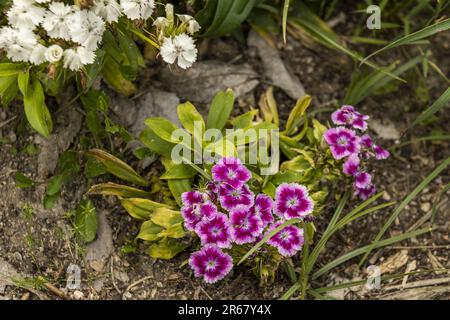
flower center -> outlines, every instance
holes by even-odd
[[[207,269],[212,269],[216,267],[216,261],[212,260],[209,260],[207,263]]]
[[[287,206],[291,208],[292,207],[296,206],[298,204],[298,200],[296,198],[292,198],[287,201]]]
[[[236,176],[236,172],[232,171],[229,171],[227,175],[229,179],[234,179]]]
[[[240,194],[239,190],[234,190],[230,193],[233,197],[237,197],[236,198],[240,196]]]
[[[290,234],[286,231],[285,231],[281,233],[280,238],[283,241],[288,241],[290,237]]]
[[[346,138],[344,137],[340,137],[337,142],[340,146],[345,146],[347,143],[348,142]]]
[[[213,227],[211,230],[211,232],[213,235],[217,235],[216,236],[220,233],[221,229],[217,227]]]

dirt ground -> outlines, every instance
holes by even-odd
[[[88,181],[82,174],[63,189],[62,198],[52,210],[43,210],[42,199],[47,177],[39,177],[39,151],[33,151],[30,145],[42,146],[42,140],[24,127],[19,102],[0,112],[0,122],[12,120],[0,127],[0,272],[13,275],[14,283],[0,283],[0,298],[11,299],[69,298],[74,299],[278,299],[290,286],[289,278],[280,271],[273,283],[261,287],[251,271],[238,267],[225,280],[213,285],[207,285],[195,278],[189,268],[183,265],[189,253],[183,253],[171,261],[156,261],[145,254],[146,246],[141,243],[134,253],[124,253],[126,247],[138,232],[139,224],[128,216],[113,197],[92,197],[99,213],[102,235],[110,244],[96,249],[104,253],[100,262],[95,264],[88,260],[88,246],[75,238],[67,212],[75,208],[93,181]],[[430,218],[423,222],[424,227],[434,218],[435,231],[375,252],[370,259],[370,264],[385,265],[388,274],[422,270],[449,268],[449,191],[442,193],[443,187],[450,182],[450,173],[445,171],[405,208],[387,234],[394,235],[406,231],[422,217],[429,214]],[[352,61],[344,55],[315,44],[306,45],[290,37],[287,46],[281,49],[281,56],[288,70],[292,71],[313,98],[313,108],[334,107],[344,97],[354,65]],[[381,145],[387,147],[442,130],[449,134],[449,113],[441,112],[433,124],[403,132],[427,104],[420,100],[412,85],[402,83],[396,91],[370,97],[357,106],[371,116],[371,125]],[[384,190],[383,201],[394,201],[398,203],[444,159],[449,156],[449,143],[417,142],[396,149],[391,159],[375,165],[375,181],[379,190]],[[332,293],[333,297],[346,299],[385,298],[394,299],[409,298],[449,299],[450,293],[448,273],[424,273],[408,277],[408,283],[416,283],[417,287],[401,289],[402,279],[382,283],[381,290],[368,291],[361,286],[351,290],[339,290]],[[231,65],[250,64],[258,75],[258,83],[255,89],[241,97],[238,104],[247,109],[249,103],[255,105],[260,95],[270,84],[270,80],[264,77],[261,64],[255,52],[233,40],[210,40],[201,46],[201,61],[218,60]],[[388,208],[347,227],[332,238],[319,261],[319,266],[352,249],[369,243],[393,209]],[[365,269],[357,270],[357,260],[350,261],[314,282],[317,287],[366,278]],[[432,41],[433,57],[445,75],[450,75],[450,61],[448,57],[450,37],[449,32],[434,37]],[[154,65],[143,71],[140,89],[145,92],[149,83],[157,83],[158,88],[167,88],[168,84],[157,75],[162,66]],[[448,84],[436,73],[430,72],[425,84],[429,91],[429,101],[434,101],[445,89]],[[66,289],[66,269],[71,263],[81,267],[82,284],[79,290]],[[285,120],[294,101],[279,89],[274,90],[280,109],[280,117]],[[14,187],[14,176],[17,171],[39,181],[39,185],[28,190]],[[319,235],[336,206],[331,203],[317,222]],[[74,150],[83,150],[81,137],[88,133],[84,126],[70,144]],[[112,142],[117,151],[121,150],[132,159],[123,142],[118,139]],[[330,113],[322,113],[318,117],[325,122]],[[383,59],[394,60],[401,57],[383,55]],[[44,277],[46,285],[39,287],[40,277]],[[436,214],[430,214],[436,204]],[[419,281],[431,281],[426,286]],[[142,174],[150,174],[147,169]]]

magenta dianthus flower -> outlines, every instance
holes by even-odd
[[[363,115],[356,111],[354,107],[348,105],[344,105],[339,109],[334,112],[331,117],[333,122],[337,125],[343,125],[351,127],[364,131],[367,129],[367,122],[365,121],[369,119],[368,115]]]
[[[219,201],[222,207],[227,210],[230,211],[240,205],[249,208],[254,205],[254,200],[255,196],[253,192],[249,188],[247,185],[244,185],[240,188],[234,188],[229,185],[225,184],[220,187],[219,194]]]
[[[194,271],[194,275],[197,277],[203,277],[205,282],[210,283],[214,283],[224,278],[231,270],[233,266],[233,262],[231,256],[225,253],[217,247],[209,245],[202,248],[201,250],[191,254],[189,261],[189,264]]]
[[[251,174],[249,170],[245,167],[239,159],[231,157],[225,157],[220,160],[217,164],[213,166],[211,170],[212,174],[212,178],[216,181],[225,183],[236,189],[241,187],[251,178]]]
[[[212,219],[206,219],[201,221],[196,225],[195,230],[201,241],[202,245],[212,244],[216,245],[221,248],[231,248],[231,237],[229,221],[226,215],[221,213],[217,213]]]
[[[350,176],[354,176],[358,173],[360,162],[360,161],[357,154],[351,154],[346,160],[343,165],[343,173]]]
[[[358,189],[364,189],[370,186],[372,181],[372,177],[369,173],[365,172],[358,172],[355,176],[355,187]]]
[[[274,221],[274,218],[272,212],[273,204],[273,200],[268,196],[264,194],[259,194],[255,199],[255,203],[254,205],[250,210],[251,213],[256,215],[257,216],[261,219],[263,223],[263,227],[267,227],[266,226]]]
[[[288,257],[295,255],[301,249],[304,242],[303,231],[304,230],[292,225],[290,225],[285,227],[268,240],[268,244],[278,249],[278,252],[282,255]],[[282,224],[281,221],[274,224],[269,228],[268,233],[274,230]]]
[[[313,201],[310,197],[307,189],[305,186],[294,183],[284,183],[279,185],[275,193],[275,201],[274,210],[277,215],[285,219],[301,218],[313,212],[314,205]]]
[[[386,159],[390,156],[390,152],[376,145],[373,145],[373,150],[375,154],[375,158],[379,160]]]
[[[367,199],[374,194],[375,194],[376,190],[376,187],[372,184],[370,183],[367,187],[363,188],[356,188],[355,191],[355,196],[358,196],[361,200],[365,200]]]
[[[187,230],[193,231],[198,223],[204,219],[210,219],[214,217],[218,212],[217,207],[213,203],[209,201],[205,201],[204,203],[193,204],[193,206],[183,206],[181,209],[181,214],[185,222],[185,226]]]
[[[360,149],[360,138],[356,135],[355,131],[342,127],[335,128],[330,128],[324,133],[324,137],[327,143],[329,144],[331,152],[334,158],[338,160],[355,153],[358,153]]]
[[[257,236],[261,234],[263,230],[263,222],[258,216],[253,214],[249,211],[247,207],[239,207],[239,206],[230,212],[230,217],[231,233],[233,241],[237,244],[251,243],[255,241]]]

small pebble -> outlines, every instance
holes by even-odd
[[[420,207],[423,212],[429,212],[431,208],[431,203],[427,202],[423,203],[422,203]]]
[[[79,300],[81,300],[84,296],[83,292],[82,292],[78,290],[77,290],[73,292],[73,295],[74,299]]]

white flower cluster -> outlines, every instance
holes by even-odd
[[[180,68],[185,69],[189,68],[196,60],[198,51],[195,45],[194,39],[188,35],[192,35],[199,31],[201,27],[193,17],[189,15],[177,15],[180,24],[175,28],[171,27],[174,23],[173,6],[170,4],[166,4],[166,17],[159,17],[154,21],[154,25],[158,30],[159,39],[162,44],[160,48],[160,52],[163,59],[166,63],[173,64],[176,62]],[[165,35],[165,30],[178,30],[182,33]]]
[[[14,0],[11,8],[7,11],[8,25],[0,29],[0,48],[6,51],[7,57],[13,61],[23,61],[38,65],[45,63],[57,63],[62,60],[62,66],[73,71],[78,71],[85,65],[92,64],[95,59],[95,52],[102,40],[103,35],[106,29],[106,23],[118,22],[120,16],[124,15],[131,20],[145,20],[150,18],[155,8],[155,0],[96,0],[87,8],[82,8],[77,5],[69,5],[62,2],[50,0]],[[199,30],[201,26],[189,15],[179,15],[181,29],[170,29],[177,31],[177,35],[168,35],[161,38],[161,53],[163,60],[171,64],[178,60],[178,65],[182,68],[190,67],[197,57],[197,51],[193,39],[185,33],[193,34]],[[162,27],[158,23],[162,19],[167,26],[173,25],[173,17],[170,22],[167,18],[157,18],[154,24],[160,32]],[[167,4],[166,9],[173,13],[173,6]]]

